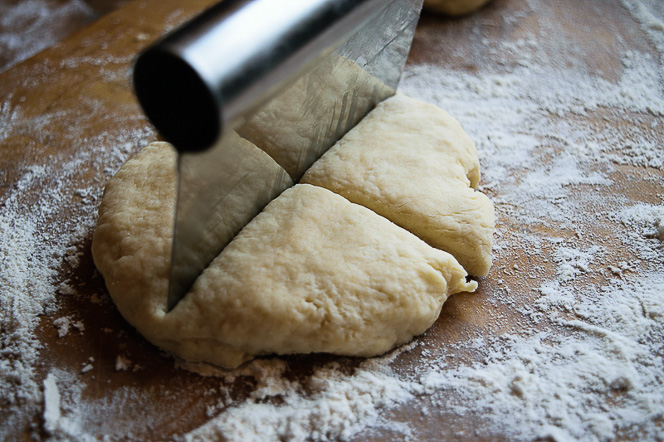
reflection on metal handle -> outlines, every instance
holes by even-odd
[[[231,1],[227,0],[213,7],[185,26],[179,29],[142,53],[135,62],[133,78],[137,96],[146,114],[161,133],[181,151],[187,151],[207,149],[216,142],[227,128],[233,128],[242,122],[243,116],[264,102],[324,52],[332,50],[384,6],[384,0],[241,0]]]

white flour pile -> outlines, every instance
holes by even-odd
[[[622,2],[627,22],[632,16],[634,32],[642,32],[659,57],[634,50],[618,50],[620,68],[615,78],[590,70],[579,61],[593,56],[580,47],[553,47],[548,37],[556,24],[544,15],[546,0],[530,0],[519,11],[502,10],[504,22],[517,24],[531,14],[540,21],[541,34],[498,41],[481,38],[481,31],[469,49],[490,54],[493,64],[474,73],[425,65],[409,65],[400,89],[410,95],[437,104],[455,115],[478,146],[483,170],[483,188],[496,204],[498,223],[495,251],[496,265],[481,286],[487,298],[487,323],[462,335],[450,348],[440,348],[429,334],[385,357],[359,362],[355,368],[335,362],[319,365],[308,375],[291,376],[289,363],[278,358],[255,361],[233,372],[181,363],[219,383],[207,402],[208,423],[177,439],[200,440],[220,435],[233,440],[361,439],[380,436],[411,439],[503,437],[510,439],[603,440],[621,437],[660,441],[664,422],[664,150],[664,3],[655,0]],[[0,200],[0,317],[3,334],[0,350],[0,398],[3,407],[20,407],[21,413],[7,413],[5,428],[25,420],[24,415],[40,414],[42,430],[57,437],[85,440],[95,436],[87,426],[89,416],[103,416],[106,410],[141,401],[140,389],[127,386],[122,395],[97,401],[85,399],[76,381],[81,375],[53,368],[44,382],[38,377],[39,343],[34,332],[45,308],[58,332],[71,333],[78,319],[57,315],[58,270],[67,255],[75,268],[77,251],[71,247],[90,235],[101,189],[98,182],[85,189],[68,188],[74,163],[27,169],[19,183]],[[74,190],[82,190],[81,216],[61,225],[49,225],[53,212],[68,204]],[[78,160],[82,163],[104,161],[114,171],[127,155],[126,149],[116,148],[110,152],[98,148]],[[114,142],[122,146],[145,142],[147,133],[126,133],[90,143]],[[229,393],[227,386],[244,377],[252,380],[249,394],[239,398]],[[414,414],[424,422],[445,422],[445,428],[418,424],[429,433],[418,433],[405,418]],[[643,185],[628,198],[613,188],[631,189],[628,177],[638,175]],[[420,355],[417,364],[404,367],[399,358],[406,353]],[[34,196],[57,167],[62,170],[41,195]],[[130,372],[133,363],[123,356],[115,366]],[[31,204],[27,218],[17,219],[20,207]],[[126,431],[139,431],[145,423],[137,422]],[[0,121],[10,121],[6,110],[2,110]],[[87,332],[94,324],[80,324]]]
[[[369,360],[361,364],[351,376],[334,363],[318,369],[303,382],[291,381],[284,378],[286,367],[282,360],[256,361],[230,375],[221,373],[215,374],[226,378],[246,375],[256,378],[257,387],[242,404],[225,403],[220,405],[231,407],[204,426],[184,436],[183,440],[199,440],[217,436],[229,437],[234,440],[308,440],[347,439],[368,426],[379,426],[397,431],[401,434],[408,434],[408,425],[390,422],[381,417],[381,408],[408,403],[423,388],[419,384],[399,380],[387,365],[392,358],[386,357],[381,359]],[[210,414],[216,414],[214,409]]]

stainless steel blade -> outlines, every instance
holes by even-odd
[[[228,14],[232,23],[219,27],[217,19],[200,19],[192,31],[170,37],[137,61],[134,77],[138,97],[152,122],[179,150],[179,180],[167,310],[172,309],[189,290],[198,276],[243,227],[266,205],[299,178],[309,166],[350,129],[379,102],[394,94],[409,51],[423,0],[291,0],[287,2],[256,0],[252,2],[231,2],[224,11],[214,11],[213,15]],[[171,77],[156,85],[149,78],[162,69],[174,70],[180,83],[174,84]],[[181,91],[167,94],[180,104],[176,107],[157,92],[179,86]],[[226,59],[217,54],[230,44],[233,49]],[[237,51],[244,42],[249,56]],[[283,27],[277,32],[270,27]]]
[[[187,152],[179,154],[178,163],[179,178],[176,215],[172,251],[167,310],[171,310],[186,293],[200,274],[239,230],[273,199],[294,183],[285,171],[264,152],[231,130],[209,149],[198,152]]]

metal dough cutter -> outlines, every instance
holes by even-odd
[[[142,52],[135,61],[133,77],[136,94],[145,113],[159,131],[178,150],[178,184],[169,286],[166,310],[170,311],[187,293],[196,279],[238,232],[273,199],[298,180],[310,165],[366,115],[377,103],[394,94],[410,48],[423,0],[225,0]]]

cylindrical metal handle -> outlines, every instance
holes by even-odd
[[[134,64],[133,79],[137,97],[146,114],[161,133],[181,151],[206,149],[216,142],[227,127],[232,127],[246,115],[286,85],[300,72],[321,55],[333,49],[386,6],[384,0],[226,0],[208,10],[194,20],[141,53]]]

